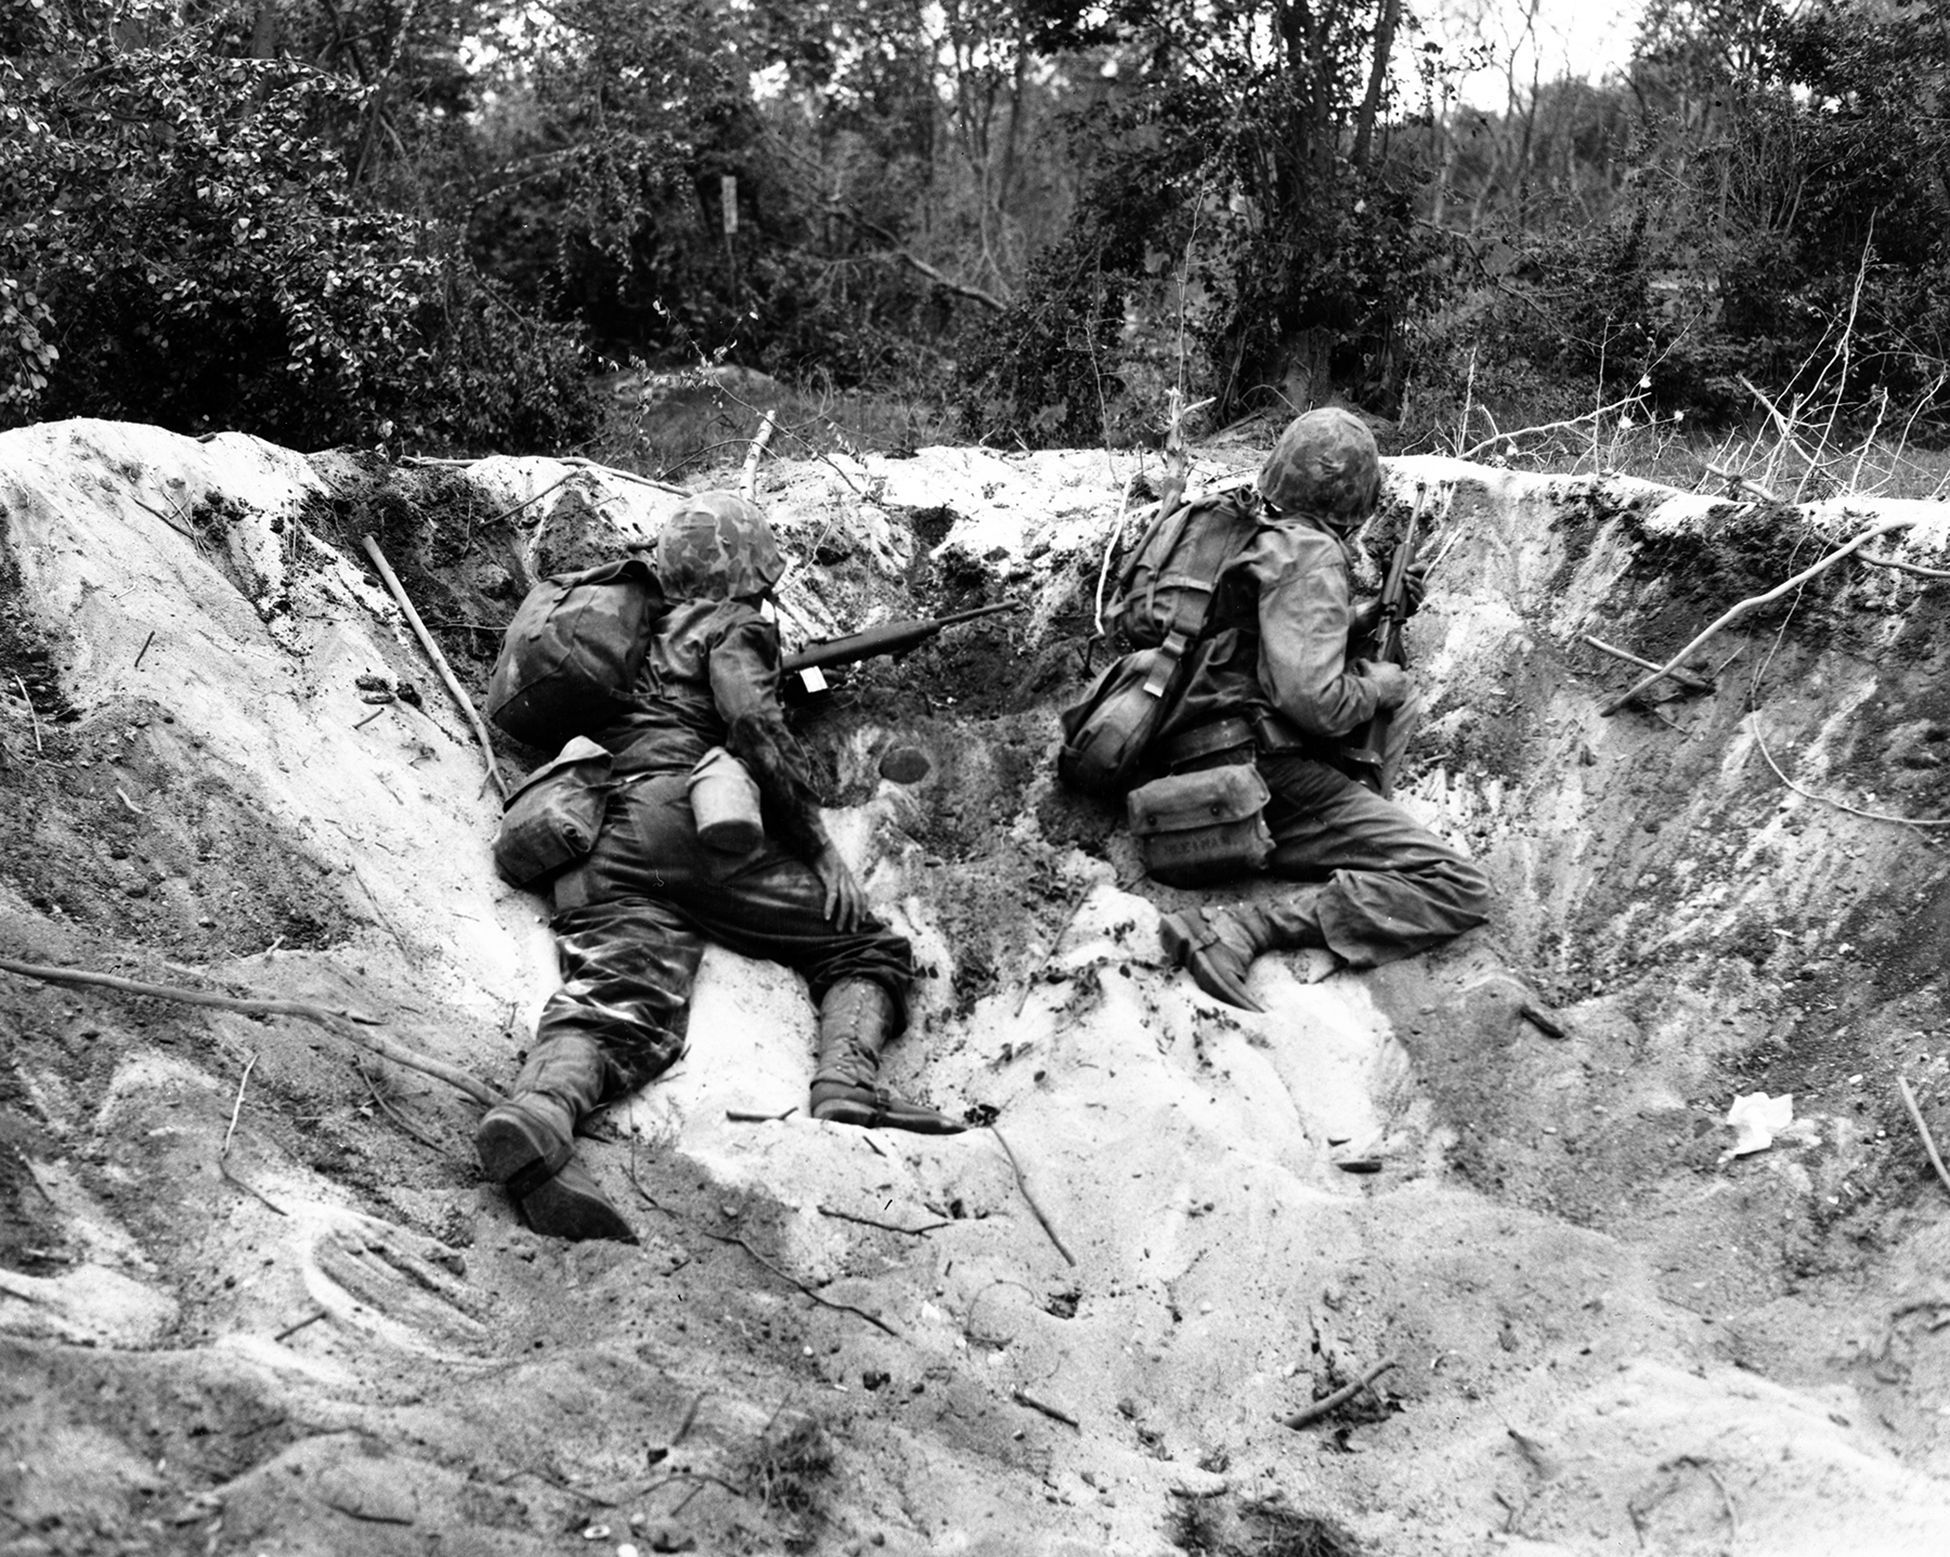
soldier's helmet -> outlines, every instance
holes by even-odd
[[[1379,500],[1380,476],[1377,447],[1371,431],[1357,418],[1341,408],[1318,408],[1296,418],[1285,428],[1257,477],[1257,488],[1263,499],[1279,512],[1320,517],[1343,528],[1358,523],[1371,513]]]
[[[758,507],[732,491],[709,491],[695,495],[664,525],[655,545],[655,568],[670,599],[732,599],[760,596],[773,588],[786,568],[766,517]]]

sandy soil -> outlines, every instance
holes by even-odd
[[[540,902],[495,880],[485,846],[498,806],[479,746],[366,558],[372,535],[474,696],[527,583],[653,536],[674,495],[548,459],[405,467],[95,422],[0,434],[0,959],[228,998],[205,1005],[32,973],[0,974],[0,1553],[711,1552],[1231,1553],[1919,1553],[1950,1549],[1950,1207],[1897,1085],[1950,1143],[1946,865],[1936,830],[1950,810],[1943,584],[1848,562],[1717,636],[1692,661],[1711,686],[1602,714],[1636,674],[1588,637],[1658,660],[1863,526],[1865,511],[1753,509],[1621,483],[1538,478],[1426,459],[1393,462],[1384,533],[1420,489],[1446,550],[1410,649],[1433,702],[1404,801],[1486,863],[1500,890],[1495,924],[1434,955],[1358,977],[1287,955],[1255,967],[1265,1017],[1218,1006],[1162,964],[1155,920],[1183,896],[1146,882],[1116,813],[1053,783],[1054,712],[1080,685],[1102,554],[1134,456],[929,449],[908,460],[767,467],[762,493],[793,560],[783,607],[791,638],[1013,597],[1024,606],[858,672],[800,722],[828,771],[841,841],[929,968],[891,1079],[990,1128],[947,1139],[868,1135],[802,1118],[813,1015],[793,975],[712,952],[677,1072],[598,1119],[584,1154],[641,1232],[640,1245],[565,1246],[530,1235],[471,1163],[474,1103],[447,1083],[363,1051],[343,1013],[490,1086],[506,1085],[555,973]],[[1941,568],[1950,545],[1941,505],[1892,505],[1882,554]],[[1728,1109],[1749,1093],[1792,1098],[1787,1126],[1739,1156]],[[1386,1363],[1367,1389],[1311,1426],[1281,1419]],[[1202,480],[1251,466],[1239,439],[1202,451]],[[502,747],[509,778],[544,754]]]

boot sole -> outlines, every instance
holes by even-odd
[[[536,1233],[574,1241],[602,1239],[636,1243],[636,1233],[608,1200],[572,1152],[556,1171],[523,1195],[515,1197],[525,1221]],[[560,1145],[553,1131],[506,1104],[493,1110],[478,1129],[475,1143],[484,1173],[496,1183],[505,1186],[512,1180],[544,1170],[552,1153]]]
[[[1218,977],[1216,967],[1205,955],[1207,927],[1200,909],[1190,909],[1164,915],[1160,919],[1161,945],[1175,965],[1189,972],[1197,986],[1208,995],[1238,1009],[1264,1014],[1265,1008],[1246,991],[1242,976],[1237,992],[1229,990]]]
[[[841,1097],[826,1100],[811,1109],[812,1117],[817,1121],[835,1123],[866,1129],[896,1129],[928,1135],[951,1135],[965,1132],[965,1125],[937,1111],[912,1104],[882,1102],[878,1099]]]

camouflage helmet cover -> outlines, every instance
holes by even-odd
[[[766,517],[757,506],[733,492],[719,490],[696,494],[663,526],[655,546],[655,565],[666,594],[673,599],[733,599],[763,595],[774,586],[786,568]]]
[[[1257,477],[1257,490],[1268,504],[1281,512],[1313,515],[1344,526],[1357,523],[1371,514],[1379,499],[1380,477],[1377,446],[1370,430],[1356,417],[1340,408],[1320,408],[1295,418],[1282,433]]]

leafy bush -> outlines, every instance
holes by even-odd
[[[0,419],[91,415],[152,421],[187,433],[234,426],[298,446],[373,440],[391,433],[444,445],[515,441],[535,447],[576,435],[592,418],[576,350],[568,336],[517,322],[459,262],[442,228],[358,197],[336,146],[359,122],[369,89],[296,61],[224,57],[202,29],[170,25],[169,7],[138,7],[135,19],[156,24],[158,41],[127,43],[128,29],[87,24],[90,6],[66,21],[51,11],[0,69],[0,241]]]

